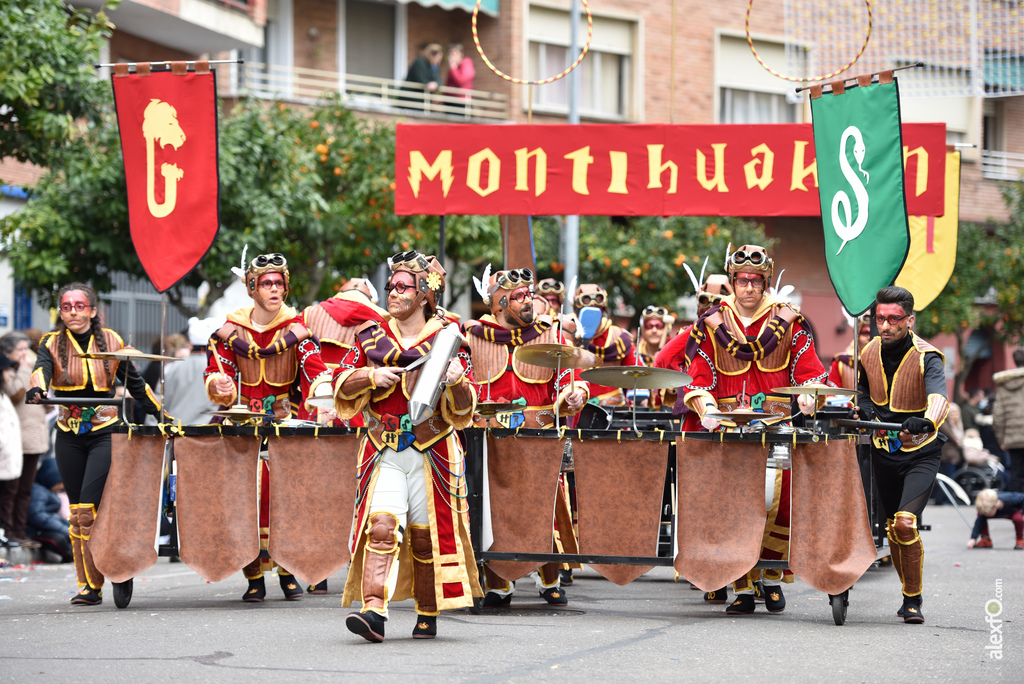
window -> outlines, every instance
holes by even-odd
[[[634,87],[636,80],[634,75],[635,63],[633,56],[638,24],[634,21],[594,16],[594,38],[587,55],[577,68],[580,86],[579,112],[582,117],[605,119],[638,119],[637,94]],[[577,55],[569,55],[570,31],[569,12],[533,5],[529,15],[529,50],[527,66],[529,79],[542,80],[558,74],[568,67]],[[563,79],[534,88],[534,106],[535,110],[559,113],[568,112],[569,79]],[[586,38],[586,23],[584,14],[578,33],[581,47]]]
[[[736,36],[720,35],[715,70],[718,89],[718,122],[738,124],[787,123],[798,123],[802,121],[801,105],[787,101],[787,91],[794,88],[788,83],[768,73],[757,61],[744,38]],[[784,69],[786,62],[785,44],[755,40],[755,47],[763,60]]]

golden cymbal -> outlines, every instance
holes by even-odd
[[[517,347],[514,353],[515,358],[520,362],[549,368],[577,369],[591,368],[597,365],[597,360],[595,355],[587,350],[569,345],[555,344],[536,344]]]
[[[709,412],[705,416],[722,421],[731,421],[737,424],[748,424],[754,420],[765,419],[780,418],[777,415],[745,409],[738,409],[730,411]]]
[[[138,361],[180,361],[180,358],[146,353],[131,347],[125,347],[120,350],[111,352],[94,352],[77,354],[78,357],[86,359],[99,360]]]
[[[687,384],[692,381],[692,377],[685,373],[668,369],[643,366],[607,366],[583,371],[580,375],[583,379],[597,384],[627,389],[666,389],[677,388]]]
[[[819,396],[823,395],[846,396],[852,396],[857,394],[857,390],[833,387],[821,384],[809,384],[800,386],[772,388],[771,393],[783,395],[810,395]]]
[[[475,413],[483,417],[491,417],[501,413],[507,413],[525,409],[526,407],[511,403],[497,402],[490,402],[486,403],[478,403],[475,409]]]

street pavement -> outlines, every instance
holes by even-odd
[[[163,558],[135,580],[134,597],[128,609],[116,609],[108,582],[101,607],[70,606],[75,587],[72,565],[9,566],[0,571],[0,682],[116,682],[393,681],[400,677],[423,682],[588,682],[647,681],[1024,682],[1024,551],[1013,551],[1014,533],[1009,520],[991,522],[994,549],[967,550],[968,527],[951,506],[926,508],[925,559],[924,625],[905,625],[895,614],[900,605],[899,582],[891,567],[870,569],[853,589],[846,624],[835,625],[827,597],[799,581],[785,587],[787,610],[772,616],[760,604],[753,616],[726,617],[724,605],[708,605],[668,568],[658,568],[622,588],[584,568],[568,591],[569,607],[555,610],[543,602],[529,580],[521,580],[511,607],[474,614],[467,610],[445,612],[439,619],[437,640],[412,640],[415,615],[412,600],[392,605],[385,644],[371,644],[346,631],[341,596],[346,571],[329,578],[330,594],[285,602],[274,578],[268,575],[268,601],[259,605],[239,601],[246,584],[241,574],[211,585],[183,565]],[[986,622],[986,606],[999,615]],[[962,511],[973,523],[974,509]],[[998,637],[1001,649],[988,648]]]

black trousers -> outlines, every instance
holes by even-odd
[[[919,452],[899,452],[891,454],[872,448],[872,459],[874,464],[876,481],[879,497],[887,518],[892,519],[897,512],[906,511],[919,517],[928,502],[941,460],[941,446],[937,440]]]
[[[111,463],[111,433],[107,431],[96,434],[90,433],[78,435],[58,430],[55,442],[55,453],[56,463],[66,490],[70,504],[94,504],[99,507]]]

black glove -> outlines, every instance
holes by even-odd
[[[45,396],[43,390],[37,387],[32,387],[27,390],[24,399],[26,404],[35,404],[40,402]]]
[[[858,419],[865,421],[872,421],[877,419],[878,415],[875,406],[870,402],[868,401],[861,404],[857,407],[858,415],[861,417]]]
[[[921,417],[908,417],[902,424],[902,430],[914,434],[926,434],[934,432],[935,428],[931,421]]]

